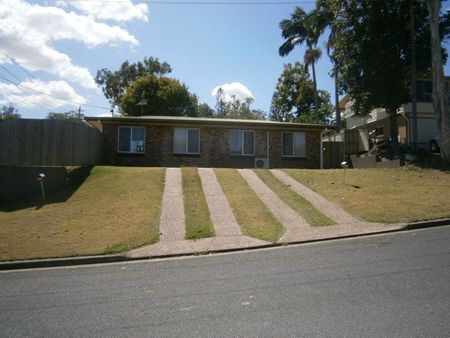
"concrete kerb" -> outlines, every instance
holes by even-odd
[[[306,241],[297,241],[285,243],[274,243],[242,248],[238,248],[214,250],[195,252],[189,252],[173,254],[155,255],[150,256],[132,257],[126,255],[128,254],[114,255],[85,256],[53,259],[40,259],[0,262],[0,271],[42,268],[99,264],[124,262],[131,261],[179,257],[190,256],[198,256],[219,253],[236,252],[279,247],[302,244],[331,241],[332,240],[362,237],[413,230],[423,229],[427,228],[443,226],[450,226],[450,218],[442,219],[416,222],[412,223],[407,223],[404,227],[397,229],[360,234],[353,234],[326,238],[305,240]]]

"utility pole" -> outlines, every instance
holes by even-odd
[[[81,117],[81,113],[85,111],[81,109],[81,104],[78,109],[78,119],[81,120],[82,118]]]
[[[411,27],[411,46],[412,50],[411,59],[411,102],[412,106],[411,117],[411,136],[410,144],[414,151],[417,150],[418,137],[417,116],[417,96],[416,81],[417,83],[416,74],[416,54],[415,31],[415,20],[414,5],[414,1],[410,0],[410,13],[411,19],[410,23]]]

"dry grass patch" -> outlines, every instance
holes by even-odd
[[[94,167],[87,178],[72,174],[68,185],[65,189],[48,195],[48,203],[40,207],[35,206],[40,202],[38,197],[3,204],[0,210],[0,260],[6,260],[98,254],[118,252],[146,244],[157,242],[159,238],[159,221],[164,182],[164,168],[158,168]]]
[[[249,187],[247,183],[235,169],[215,169],[215,173],[223,191],[224,192],[236,218],[244,233],[250,236],[272,242],[276,242],[281,237],[285,230],[280,222],[278,221],[257,196],[255,192]]]
[[[214,229],[211,220],[209,211],[202,187],[197,168],[182,168],[182,180],[186,229],[186,239],[196,239],[214,236]]]
[[[345,184],[344,181],[343,170],[308,170],[286,169],[285,172],[329,200],[341,206],[349,212],[367,221],[388,223],[407,222],[450,217],[450,172],[427,169],[395,168],[397,169],[352,169],[347,171]]]
[[[277,179],[269,170],[255,169],[254,171],[262,181],[286,203],[290,207],[306,220],[311,226],[327,226],[335,223],[316,209],[306,200],[290,188]]]

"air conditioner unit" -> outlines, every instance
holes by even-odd
[[[269,167],[269,160],[266,158],[255,158],[255,168],[264,169],[268,169]]]

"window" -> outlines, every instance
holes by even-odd
[[[241,155],[254,156],[255,152],[255,135],[254,131],[232,130],[230,132],[230,153],[233,155]]]
[[[174,133],[173,152],[176,154],[200,154],[200,133],[199,129],[175,128]]]
[[[126,127],[120,126],[118,130],[118,152],[123,153],[144,153],[145,133],[145,128],[141,127]]]
[[[420,102],[432,102],[432,85],[431,81],[417,81],[416,86],[416,93],[417,101]]]
[[[305,133],[301,132],[285,132],[282,134],[283,150],[283,157],[305,157]]]

